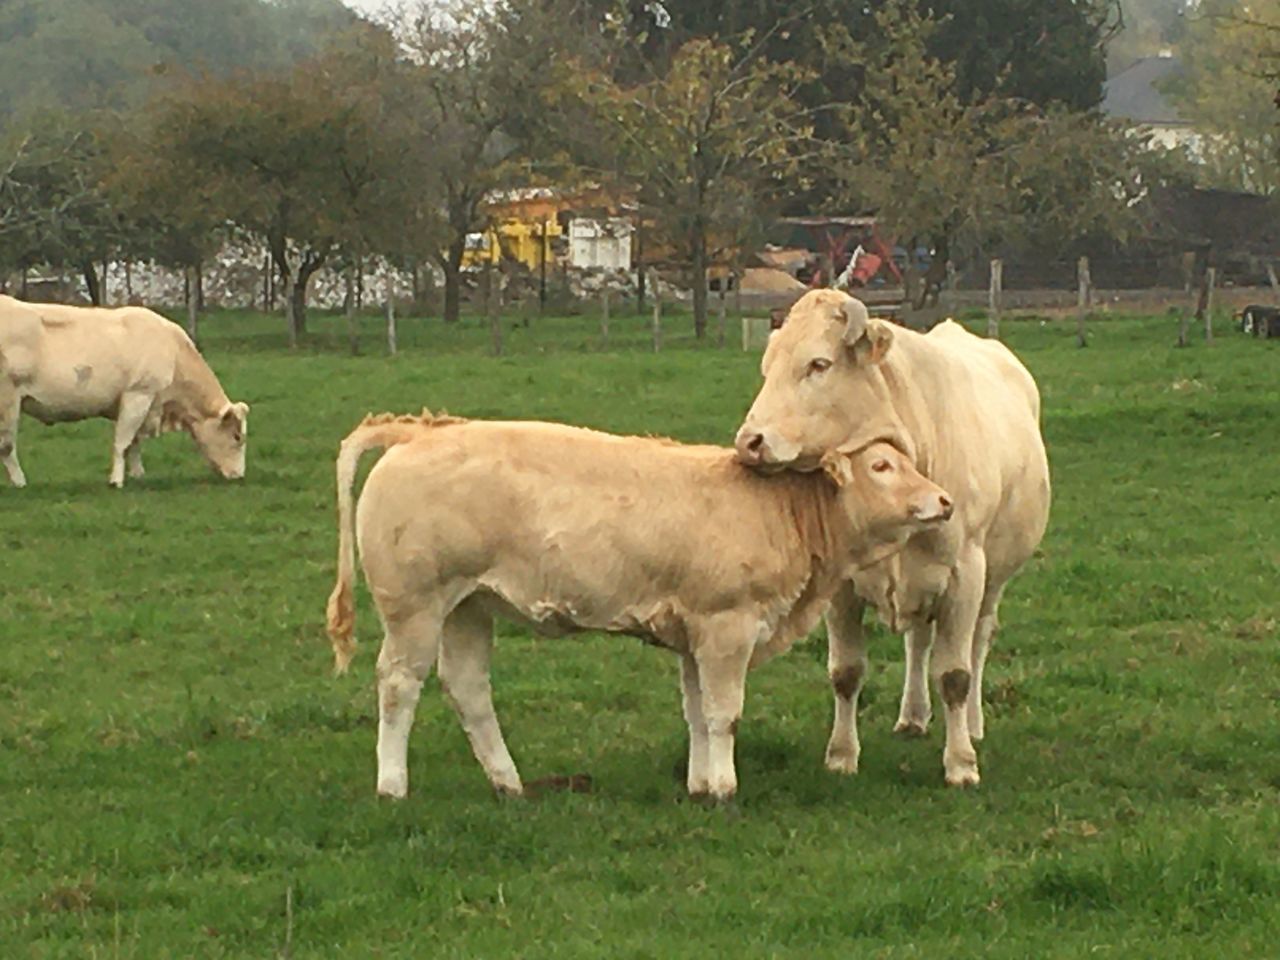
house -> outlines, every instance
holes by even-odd
[[[1197,159],[1203,148],[1202,137],[1175,107],[1168,93],[1169,86],[1176,83],[1185,73],[1182,63],[1167,50],[1163,50],[1156,56],[1142,58],[1106,81],[1101,109],[1107,117],[1129,126],[1134,132],[1148,139],[1152,146],[1185,149],[1191,158]]]

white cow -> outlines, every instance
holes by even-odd
[[[352,656],[354,562],[351,489],[359,456],[368,449],[391,447],[369,474],[355,520],[363,569],[386,633],[379,659],[378,792],[398,798],[407,793],[407,741],[421,685],[434,665],[490,783],[500,792],[519,794],[523,787],[492,709],[489,672],[493,617],[502,615],[552,634],[588,630],[634,635],[680,654],[685,714],[690,733],[688,792],[726,800],[737,788],[733,751],[748,667],[780,652],[812,628],[848,571],[894,552],[913,533],[943,524],[953,509],[944,491],[918,474],[895,448],[877,443],[826,459],[824,474],[763,478],[735,463],[732,450],[646,438],[622,437],[547,423],[471,422],[425,416],[368,419],[343,442],[337,463],[339,526],[338,576],[326,617],[340,671]]]
[[[244,477],[248,404],[231,402],[183,328],[142,307],[108,309],[25,303],[0,294],[0,456],[13,486],[24,487],[26,480],[16,455],[19,416],[23,412],[46,424],[100,417],[116,421],[109,484],[123,487],[127,459],[130,477],[142,477],[141,440],[166,430],[183,429],[189,433],[214,470],[230,480]]]
[[[973,740],[984,737],[981,691],[984,664],[997,624],[998,605],[1007,582],[1033,554],[1046,529],[1050,498],[1048,464],[1039,426],[1040,398],[1031,374],[1003,344],[974,336],[948,320],[924,335],[869,317],[864,304],[842,292],[823,290],[808,293],[793,306],[784,325],[772,336],[762,361],[764,383],[736,437],[739,460],[762,470],[812,470],[831,452],[885,440],[900,449],[920,472],[952,492],[958,501],[956,517],[943,528],[914,536],[901,553],[854,576],[838,595],[827,618],[830,639],[829,666],[835,691],[836,717],[826,759],[831,770],[856,771],[858,747],[853,717],[867,663],[861,622],[864,604],[871,603],[892,627],[906,631],[907,674],[897,731],[923,735],[931,715],[925,673],[936,634],[932,673],[946,707],[945,778],[951,785],[973,785],[980,780]]]

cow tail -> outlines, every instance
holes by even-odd
[[[385,448],[408,440],[417,433],[419,426],[405,420],[393,421],[367,419],[342,441],[336,463],[336,477],[339,537],[336,582],[327,604],[326,628],[333,647],[335,659],[335,673],[340,674],[346,671],[355,651],[354,629],[355,619],[354,585],[356,552],[353,511],[353,487],[360,458],[368,451]]]

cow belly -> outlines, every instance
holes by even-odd
[[[88,395],[73,394],[56,396],[41,396],[29,395],[22,397],[21,408],[24,413],[46,424],[75,421],[99,417],[114,419],[118,409],[119,397],[107,398]]]

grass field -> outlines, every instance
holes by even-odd
[[[148,477],[117,493],[106,488],[109,428],[101,422],[49,428],[24,420],[20,447],[31,487],[0,493],[0,957],[445,957],[1280,957],[1280,349],[1223,331],[1215,345],[1176,350],[1169,318],[1098,321],[1089,350],[1075,349],[1072,323],[1007,322],[1007,338],[1040,380],[1057,497],[1042,553],[1009,590],[988,680],[982,788],[958,793],[942,787],[940,727],[921,743],[891,737],[902,676],[900,642],[880,630],[862,713],[862,773],[843,779],[822,770],[830,706],[820,637],[752,674],[738,746],[739,800],[732,811],[688,804],[674,772],[685,752],[675,659],[622,637],[542,640],[502,627],[494,666],[497,707],[524,779],[588,772],[594,790],[496,802],[434,680],[425,690],[410,751],[412,795],[400,804],[374,798],[376,617],[362,597],[355,666],[336,680],[321,619],[334,568],[333,457],[338,441],[366,411],[431,408],[480,417],[549,418],[613,430],[725,443],[756,390],[756,356],[696,347],[673,326],[656,358],[640,319],[614,319],[610,351],[601,349],[593,320],[549,320],[507,330],[508,357],[487,357],[488,333],[472,321],[445,332],[437,321],[404,321],[399,358],[342,356],[339,320],[316,318],[318,348],[289,355],[276,320],[229,314],[206,321],[205,351],[232,397],[252,402],[248,480],[236,486],[213,478],[185,437],[165,437],[147,446]]]

